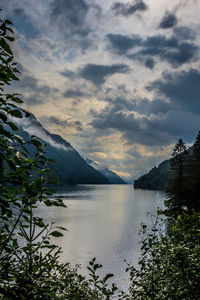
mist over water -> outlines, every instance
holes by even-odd
[[[63,262],[71,262],[72,266],[76,264],[81,264],[83,274],[87,274],[86,268],[90,260],[95,256],[98,263],[103,264],[102,274],[109,273],[114,273],[113,281],[122,289],[127,289],[128,283],[128,277],[125,272],[126,266],[124,259],[136,265],[141,251],[139,245],[140,237],[138,234],[141,228],[141,223],[146,223],[151,229],[152,225],[152,220],[151,215],[155,215],[158,207],[163,208],[163,192],[142,190],[135,190],[132,185],[78,185],[80,186],[62,187],[57,191],[57,195],[62,196],[67,208],[40,208],[40,213],[47,222],[56,222],[56,225],[66,227],[69,231],[64,233],[64,237],[56,239],[56,243],[62,246],[63,253],[61,258]],[[148,211],[150,215],[147,216]]]

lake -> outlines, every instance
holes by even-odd
[[[47,222],[55,221],[58,226],[63,226],[67,228],[69,232],[64,232],[64,237],[56,239],[56,243],[62,246],[63,253],[62,258],[62,262],[71,262],[72,266],[78,264],[82,264],[82,273],[85,274],[88,263],[95,256],[98,263],[103,264],[103,273],[114,273],[113,282],[116,282],[119,287],[126,290],[128,285],[128,277],[125,272],[126,266],[124,259],[131,262],[136,265],[140,254],[140,248],[138,244],[140,240],[138,234],[141,227],[141,223],[146,223],[151,229],[152,225],[152,218],[149,216],[156,213],[157,207],[163,207],[163,193],[158,191],[151,191],[134,189],[132,185],[80,185],[76,186],[59,188],[57,194],[62,196],[67,208],[41,208],[40,213]],[[151,214],[147,216],[148,211]]]

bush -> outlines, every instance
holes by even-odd
[[[130,289],[131,299],[146,299],[144,300],[153,299],[175,299],[179,300],[187,299],[189,300],[200,299],[200,292],[199,288],[200,284],[200,245],[198,242],[200,239],[200,214],[196,213],[191,214],[183,213],[172,226],[170,237],[165,234],[158,225],[158,221],[152,233],[147,233],[146,226],[143,227],[143,232],[147,237],[143,239],[141,248],[142,254],[139,263],[140,268],[139,269],[129,266],[127,270],[130,272],[131,284]],[[159,225],[163,226],[163,219]]]

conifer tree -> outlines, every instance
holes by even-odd
[[[188,174],[188,178],[187,193],[188,193],[187,206],[190,211],[194,209],[195,211],[199,211],[200,209],[200,130],[193,146],[193,151],[190,158],[189,170]]]
[[[166,214],[176,218],[182,211],[183,209],[186,205],[186,188],[188,172],[189,154],[186,146],[182,139],[179,139],[178,143],[176,144],[172,154],[172,158],[170,162],[170,166],[168,179],[166,191],[166,198],[165,204],[167,208]]]

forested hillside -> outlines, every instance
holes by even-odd
[[[154,190],[165,190],[166,186],[167,178],[170,164],[170,160],[166,160],[159,164],[158,167],[155,167],[148,172],[147,174],[143,175],[136,180],[134,182],[134,187],[136,188]]]

